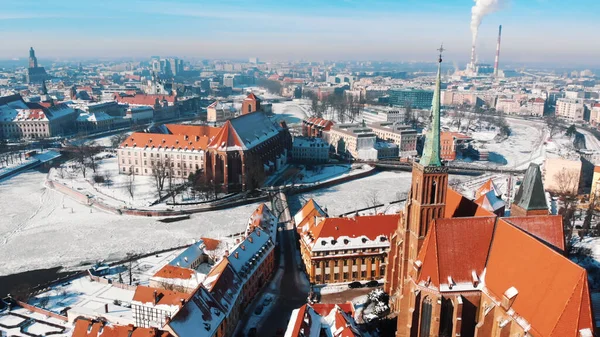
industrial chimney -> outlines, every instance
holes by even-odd
[[[476,56],[476,49],[475,44],[472,45],[471,60],[469,66],[471,71],[474,72],[476,67],[475,68]]]
[[[495,58],[494,71],[494,76],[498,78],[499,64],[500,49],[501,43],[502,25],[500,25],[499,28],[499,33],[497,43],[497,49]]]

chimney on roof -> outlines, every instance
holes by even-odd
[[[229,256],[230,253],[229,250],[226,250],[224,254],[224,258],[225,257]]]
[[[184,306],[186,302],[184,298],[181,298],[180,300],[181,306]]]
[[[104,313],[108,313],[109,311],[108,307],[108,303],[107,302],[104,306]]]
[[[158,302],[158,291],[156,290],[154,290],[153,294],[154,300],[154,301],[155,306]]]
[[[473,287],[477,287],[478,286],[480,281],[478,276],[477,275],[476,271],[473,270],[472,273],[472,279]]]
[[[511,288],[507,289],[503,295],[501,306],[506,310],[509,310],[512,306],[518,294],[518,290],[514,287],[509,287]]]

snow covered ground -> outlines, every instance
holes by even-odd
[[[153,176],[131,175],[119,174],[117,158],[113,157],[96,161],[98,166],[95,174],[88,168],[85,179],[81,170],[76,170],[64,168],[63,179],[57,170],[52,170],[50,177],[54,180],[58,181],[69,187],[84,193],[96,196],[96,198],[110,205],[117,207],[139,207],[146,208],[151,203],[158,199],[158,195]],[[111,183],[93,183],[93,175],[99,175],[107,178]],[[133,198],[128,189],[130,179],[132,179],[133,191]],[[72,162],[67,162],[63,166],[75,165]],[[104,152],[99,155],[105,155]]]
[[[368,197],[376,193],[379,201],[382,203],[388,203],[400,199],[409,190],[411,179],[411,172],[381,172],[362,179],[355,180],[328,188],[306,193],[301,196],[302,205],[308,199],[313,198],[322,208],[326,208],[330,216],[335,216],[355,210],[370,206]]]
[[[293,101],[288,101],[280,103],[272,103],[272,109],[274,114],[278,115],[290,125],[299,124],[306,118],[310,115],[309,114],[306,100],[295,100]]]
[[[245,229],[248,219],[259,203],[219,211],[195,214],[189,219],[171,223],[163,223],[154,218],[123,216],[107,213],[82,205],[58,192],[44,186],[45,174],[30,171],[0,183],[0,208],[2,215],[0,219],[0,255],[2,259],[0,266],[0,275],[4,275],[36,269],[62,266],[71,269],[81,269],[83,264],[90,264],[100,260],[117,260],[125,257],[128,252],[143,253],[164,249],[190,243],[194,239],[205,237],[215,238],[240,232]]]

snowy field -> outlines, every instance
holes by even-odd
[[[63,195],[44,186],[45,174],[30,171],[0,183],[0,206],[3,215],[0,219],[0,255],[2,259],[0,266],[0,275],[4,275],[42,268],[61,266],[71,269],[81,269],[83,264],[90,264],[103,259],[110,261],[124,258],[128,252],[143,253],[164,249],[190,243],[194,239],[205,237],[218,238],[245,230],[248,218],[258,205],[258,203],[220,211],[195,214],[189,219],[167,224],[160,222],[155,218],[116,215],[89,208]]]
[[[153,177],[139,175],[131,176],[124,174],[119,174],[117,157],[97,160],[97,168],[95,174],[90,168],[86,172],[85,179],[81,170],[66,168],[69,166],[78,165],[73,162],[68,162],[63,165],[62,179],[58,170],[53,169],[50,176],[54,180],[58,181],[67,186],[83,193],[93,195],[98,199],[106,203],[115,207],[126,207],[124,206],[145,208],[158,199],[158,195]],[[99,175],[106,178],[111,183],[93,183],[93,175]],[[132,193],[129,192],[129,182],[130,178],[132,186]],[[101,156],[107,153],[101,153]]]
[[[307,118],[308,110],[307,104],[305,100],[295,100],[293,101],[288,101],[281,103],[272,103],[272,109],[274,114],[280,116],[280,118],[286,121],[286,123],[290,125],[299,124],[306,118]]]
[[[388,203],[404,197],[409,190],[411,179],[411,172],[381,172],[362,179],[352,181],[324,189],[311,192],[301,195],[301,199],[302,205],[308,199],[313,198],[322,208],[326,208],[330,216],[336,216],[357,209],[368,207],[369,205],[368,197],[376,193],[380,203]]]

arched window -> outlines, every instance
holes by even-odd
[[[436,204],[437,186],[437,184],[435,180],[433,180],[432,183],[432,185],[430,199],[430,204]]]
[[[432,308],[431,297],[427,297],[423,300],[421,314],[421,318],[419,336],[422,337],[429,337],[430,335]]]
[[[453,324],[453,314],[454,308],[451,299],[442,298],[442,303],[440,323],[440,337],[448,337],[452,336]]]

